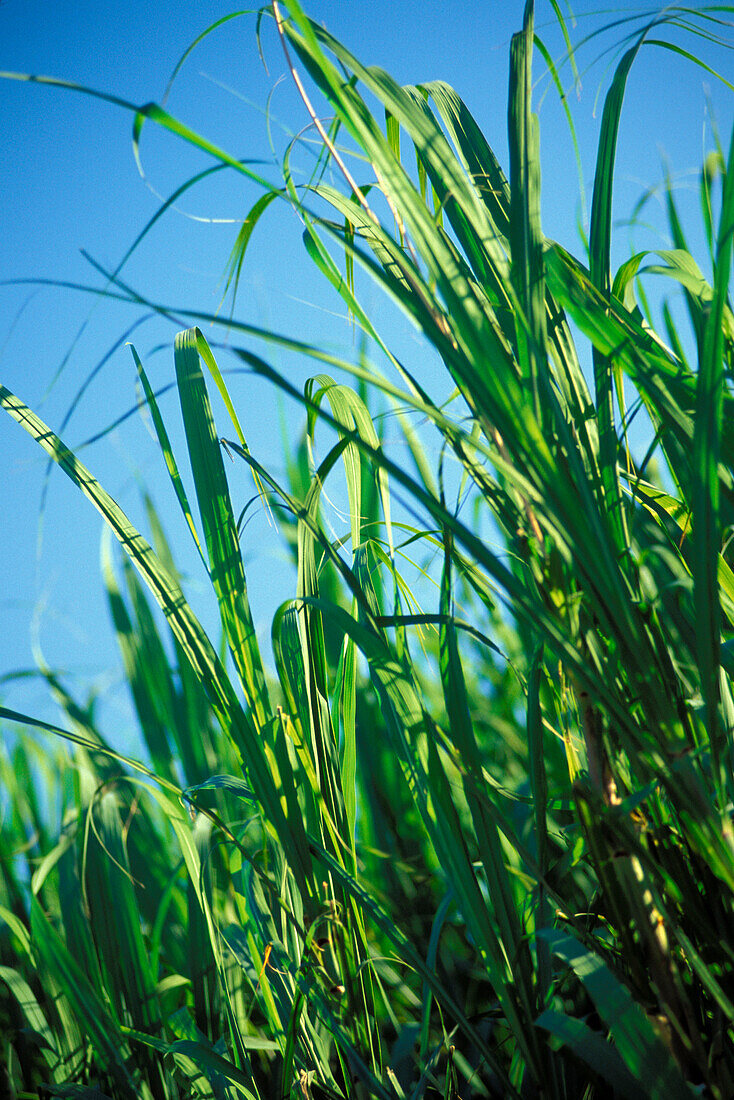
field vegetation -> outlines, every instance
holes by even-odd
[[[611,267],[615,152],[628,75],[651,39],[680,53],[669,32],[688,31],[690,64],[706,65],[706,43],[732,35],[726,8],[674,8],[619,23],[624,41],[602,110],[588,239],[575,256],[542,233],[538,120],[532,104],[534,54],[561,88],[562,73],[535,35],[532,0],[511,46],[508,105],[509,163],[502,167],[457,91],[440,81],[407,88],[357,58],[290,0],[278,0],[262,16],[273,21],[320,149],[306,185],[285,157],[281,186],[263,189],[235,241],[228,278],[233,297],[259,217],[274,202],[298,213],[307,255],[352,317],[360,353],[348,362],[308,342],[201,312],[176,336],[173,358],[187,453],[177,455],[138,350],[131,350],[169,481],[154,494],[174,493],[211,582],[224,640],[208,637],[190,605],[148,487],[144,536],[76,455],[18,396],[0,387],[1,404],[102,514],[108,529],[102,577],[147,758],[128,760],[52,668],[41,669],[63,715],[56,727],[4,707],[0,715],[16,736],[3,758],[0,869],[0,1097],[116,1100],[475,1097],[572,1099],[734,1097],[734,560],[730,538],[734,525],[734,318],[729,297],[734,226],[734,148],[714,135],[699,177],[706,252],[694,258],[672,186],[664,193],[672,247]],[[224,360],[301,402],[305,432],[286,456],[285,479],[250,450]],[[256,637],[241,549],[249,508],[266,508],[294,563],[295,581],[272,620],[272,661]],[[448,402],[400,360],[359,291],[369,280],[410,318],[450,383]],[[160,124],[252,180],[253,170],[155,105],[135,109],[135,127]],[[303,391],[273,364],[279,347],[310,357],[314,373]],[[121,270],[107,273],[106,294],[141,304]],[[650,285],[682,289],[682,306],[649,307]],[[644,449],[631,447],[628,428],[638,413],[650,427]],[[403,441],[400,460],[383,439],[384,410]],[[218,393],[228,418],[215,424],[209,394]],[[330,498],[349,504],[338,530]]]

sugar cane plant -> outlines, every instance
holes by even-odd
[[[730,9],[673,7],[623,24],[629,37],[603,106],[587,251],[576,257],[542,234],[538,121],[531,102],[534,44],[561,78],[535,33],[532,0],[511,46],[506,172],[456,91],[441,81],[406,87],[357,58],[290,0],[266,8],[322,150],[308,184],[299,184],[290,147],[276,187],[154,105],[134,108],[136,141],[146,118],[173,131],[264,188],[235,243],[229,276],[234,291],[257,220],[271,204],[286,203],[300,215],[306,252],[346,306],[366,345],[357,363],[231,318],[226,352],[192,326],[175,337],[175,374],[197,507],[193,507],[142,359],[132,357],[169,477],[218,601],[227,657],[195,618],[151,501],[147,541],[74,453],[15,395],[1,388],[2,404],[100,511],[122,554],[106,543],[103,575],[133,703],[150,759],[145,764],[124,758],[51,668],[38,666],[67,718],[57,729],[5,708],[4,720],[58,734],[74,745],[74,769],[22,736],[4,760],[2,894],[2,1094],[11,1097],[506,1097],[716,1097],[734,1096],[734,656],[733,316],[729,296],[734,220],[734,148],[713,147],[699,177],[709,254],[694,260],[671,186],[665,192],[672,248],[611,267],[613,164],[628,75],[648,40],[665,47],[671,26],[721,41]],[[253,477],[294,559],[297,585],[272,620],[273,670],[262,657],[250,612],[239,519]],[[248,449],[245,419],[219,365],[223,356],[301,401],[307,427],[282,481]],[[443,365],[454,393],[448,403],[396,355],[358,292],[367,277],[406,313]],[[641,288],[663,275],[683,288],[686,320],[665,304],[660,332]],[[289,348],[317,364],[303,393],[267,359],[269,346]],[[331,531],[324,495],[343,473],[350,511],[343,531]],[[411,463],[395,458],[373,413],[392,409]],[[625,429],[639,407],[651,422],[648,453],[633,455]],[[116,271],[102,291],[138,305],[143,300]],[[406,571],[414,557],[432,580],[415,599]],[[44,776],[59,812],[58,830],[34,787]],[[209,386],[223,397],[230,423],[214,425]],[[391,366],[387,374],[367,357],[370,346]],[[202,312],[188,321],[225,323]]]

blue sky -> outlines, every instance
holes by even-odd
[[[79,251],[84,248],[106,267],[113,268],[165,197],[207,163],[205,156],[148,124],[141,145],[146,179],[141,179],[132,156],[130,113],[88,97],[38,85],[1,81],[0,97],[5,136],[1,188],[0,280],[51,278],[99,286],[101,281]],[[58,471],[51,474],[41,523],[45,462],[38,449],[13,421],[0,418],[0,500],[6,529],[0,544],[1,591],[0,676],[33,666],[31,639],[35,630],[48,664],[64,670],[81,698],[90,685],[105,686],[105,726],[118,745],[136,748],[99,570],[100,518]],[[157,387],[172,379],[173,325],[131,309],[59,287],[4,285],[0,287],[0,379],[58,431],[90,371],[114,348],[72,414],[62,437],[75,447],[128,410],[135,401],[133,361],[128,347],[115,346],[129,326],[139,323],[131,338]],[[111,3],[82,0],[5,0],[0,5],[0,68],[72,80],[140,104],[161,98],[174,65],[195,36],[232,8],[209,0]],[[510,36],[523,20],[521,2],[444,0],[314,0],[306,9],[367,62],[380,64],[405,83],[442,78],[460,91],[505,167],[507,62]],[[263,176],[279,179],[269,146],[265,107],[270,93],[270,126],[277,151],[308,119],[290,84],[272,26],[263,29],[267,73],[257,55],[254,16],[244,15],[213,32],[187,60],[166,103],[170,112],[236,156],[260,159]],[[631,77],[619,143],[615,216],[623,221],[646,186],[660,182],[663,156],[670,162],[694,241],[699,230],[694,177],[710,139],[709,95],[726,145],[732,127],[732,93],[682,59],[652,46],[643,53]],[[228,172],[191,191],[156,226],[124,271],[128,282],[157,302],[216,312],[222,298],[224,267],[239,224],[259,194],[255,185]],[[240,319],[327,345],[348,357],[355,353],[352,334],[341,307],[304,259],[298,222],[286,209],[271,209],[252,240],[236,314]],[[145,525],[138,486],[145,481],[155,498],[189,582],[187,592],[206,626],[217,635],[205,580],[197,569],[156,445],[138,415],[81,453],[85,462],[136,522]],[[541,78],[534,92],[542,129],[544,231],[578,252],[577,225],[582,213],[572,147],[557,95]],[[600,53],[624,34],[624,26],[581,50],[582,88],[570,97],[578,132],[585,183],[590,197],[601,107],[618,52]],[[291,593],[274,536],[262,515],[249,525],[244,552],[257,624],[266,638],[273,608]],[[278,401],[266,387],[239,377],[231,385],[253,453],[276,470],[282,467]],[[659,201],[645,207],[645,228],[619,230],[615,258],[619,263],[632,249],[665,247]],[[0,683],[3,703],[53,720],[47,689],[33,679]],[[639,5],[581,3],[573,4],[577,43],[594,27],[642,9]],[[383,328],[417,371],[426,358],[417,335],[385,306]],[[556,58],[564,48],[550,6],[540,0],[535,25]],[[161,401],[175,446],[182,444],[174,396]],[[731,74],[731,54],[706,47],[709,64]],[[301,383],[310,373],[309,364],[280,358],[279,364]],[[233,471],[232,495],[243,504],[250,490],[240,469]],[[365,302],[375,305],[377,293],[365,287]],[[285,417],[292,438],[297,421]]]

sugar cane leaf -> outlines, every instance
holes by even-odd
[[[544,929],[540,934],[546,937],[554,954],[570,966],[584,985],[615,1042],[616,1049],[632,1077],[652,1100],[664,1100],[665,1096],[690,1100],[695,1094],[682,1076],[669,1050],[658,1036],[641,1007],[599,956],[588,950],[573,936]]]

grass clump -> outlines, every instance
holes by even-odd
[[[263,356],[238,343],[253,330],[231,320],[229,357],[303,403],[307,429],[283,482],[251,453],[213,348],[196,326],[177,335],[173,357],[196,505],[193,509],[143,362],[132,352],[173,488],[204,562],[220,612],[227,657],[211,643],[189,604],[152,504],[148,542],[71,450],[16,396],[1,388],[2,404],[99,510],[125,554],[106,553],[104,580],[149,764],[123,759],[50,669],[42,670],[68,719],[57,732],[75,745],[75,771],[47,753],[34,769],[25,739],[6,758],[3,846],[20,860],[2,865],[2,969],[7,1094],[12,1096],[203,1097],[678,1097],[734,1095],[732,656],[734,577],[728,534],[734,518],[731,378],[734,331],[729,295],[734,219],[734,152],[716,149],[700,175],[709,228],[708,279],[689,251],[671,190],[666,196],[674,248],[610,268],[615,143],[628,73],[644,42],[680,25],[719,36],[721,13],[671,9],[637,27],[615,72],[602,117],[587,256],[576,258],[541,232],[538,122],[532,108],[533,3],[511,45],[508,176],[457,93],[441,81],[408,88],[361,62],[290,0],[268,8],[322,145],[318,172],[298,187],[286,159],[282,188],[263,192],[231,255],[234,287],[259,215],[277,197],[301,215],[306,251],[394,372],[385,379],[364,355],[356,365],[270,332],[266,340],[309,356],[351,382],[317,372],[301,392]],[[225,447],[267,499],[296,566],[296,590],[273,618],[274,677],[261,654],[250,611],[237,514],[222,455]],[[364,270],[413,321],[446,370],[455,397],[442,404],[396,355],[359,299],[355,269]],[[645,270],[683,285],[692,341],[666,306],[664,333],[638,304],[634,288]],[[411,463],[397,462],[380,435],[376,396],[396,410]],[[53,833],[31,787],[17,781],[41,768],[61,806],[62,831]],[[330,532],[322,502],[342,470],[350,513],[343,533]],[[136,135],[147,116],[237,168],[241,165],[150,104],[136,116]],[[650,418],[650,449],[638,460],[626,442],[625,402]],[[414,601],[403,561],[417,552],[435,586],[421,608]],[[323,125],[300,73],[327,99],[335,122]],[[210,385],[222,395],[231,424],[214,424]],[[427,432],[441,443],[437,470],[428,459]],[[113,293],[140,302],[116,273]],[[44,726],[6,708],[4,719]],[[590,379],[580,366],[590,347]]]

